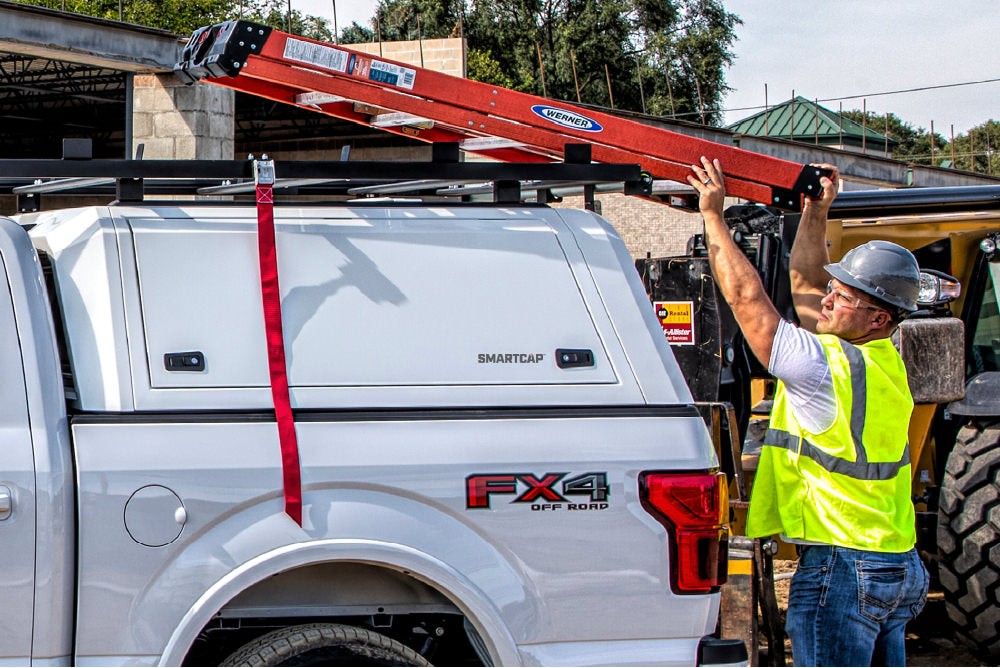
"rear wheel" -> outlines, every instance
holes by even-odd
[[[938,534],[939,560],[939,578],[944,592],[948,615],[961,635],[972,642],[972,647],[989,659],[1000,659],[1000,423],[984,426],[968,425],[959,432],[955,447],[948,459],[940,496]]]
[[[221,666],[431,666],[419,653],[397,641],[380,634],[357,627],[335,624],[316,623],[282,628],[264,635],[238,649],[223,662]]]

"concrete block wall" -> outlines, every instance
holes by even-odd
[[[145,75],[134,76],[132,132],[133,146],[144,145],[144,159],[234,159],[233,133],[235,98],[233,90],[212,84],[200,83],[189,86],[182,84],[173,74]]]
[[[461,77],[466,77],[466,44],[463,38],[444,38],[442,39],[431,39],[363,44],[346,44],[345,47],[377,56]]]
[[[304,141],[296,145],[284,145],[277,150],[271,147],[249,145],[248,153],[259,154],[266,152],[276,160],[339,160],[342,146],[339,142]],[[349,160],[356,161],[430,161],[432,152],[431,144],[421,144],[412,146],[357,147],[348,140],[347,144],[351,145]]]
[[[219,86],[202,83],[189,86],[183,84],[173,74],[135,75],[133,87],[132,146],[144,145],[144,157],[151,159],[234,159],[234,125],[235,95],[232,90]],[[460,76],[466,76],[465,39],[449,38],[412,41],[347,45],[351,48],[385,58]],[[353,157],[357,159],[417,159],[424,152],[410,148],[401,150],[402,155],[391,157],[377,149],[358,151]],[[295,159],[309,159],[322,152],[322,159],[330,159],[329,146],[319,150],[311,146],[302,146],[293,151]]]
[[[685,254],[688,240],[692,235],[704,232],[704,224],[700,214],[686,213],[661,204],[635,197],[613,194],[599,194],[596,198],[601,204],[600,214],[610,221],[622,238],[632,256],[636,258],[644,258],[649,254],[654,258]],[[563,202],[551,205],[557,207],[583,208],[583,197],[566,197]]]

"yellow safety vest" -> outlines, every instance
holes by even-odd
[[[754,481],[746,533],[751,538],[782,533],[789,538],[872,551],[905,552],[912,548],[916,541],[914,508],[911,499],[911,471],[907,432],[913,404],[901,358],[888,339],[881,339],[854,346],[832,335],[819,335],[831,369],[839,413],[833,425],[821,433],[811,434],[796,421],[788,402],[783,382],[778,383],[771,418]]]

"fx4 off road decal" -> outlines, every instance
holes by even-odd
[[[506,501],[511,504],[527,504],[532,511],[567,510],[603,510],[608,508],[609,491],[606,472],[592,472],[568,478],[569,473],[546,473],[540,476],[528,473],[518,473],[473,474],[466,478],[467,509],[490,509],[493,501]]]

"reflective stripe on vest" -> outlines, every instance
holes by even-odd
[[[841,346],[849,365],[852,390],[852,399],[850,428],[855,454],[854,461],[832,455],[820,449],[806,439],[783,430],[772,428],[766,433],[763,444],[783,448],[809,458],[829,472],[843,475],[860,480],[890,480],[896,477],[901,468],[910,464],[910,452],[908,446],[904,448],[900,460],[896,462],[869,462],[863,439],[867,405],[867,377],[864,359],[860,350],[852,344],[842,341]]]

